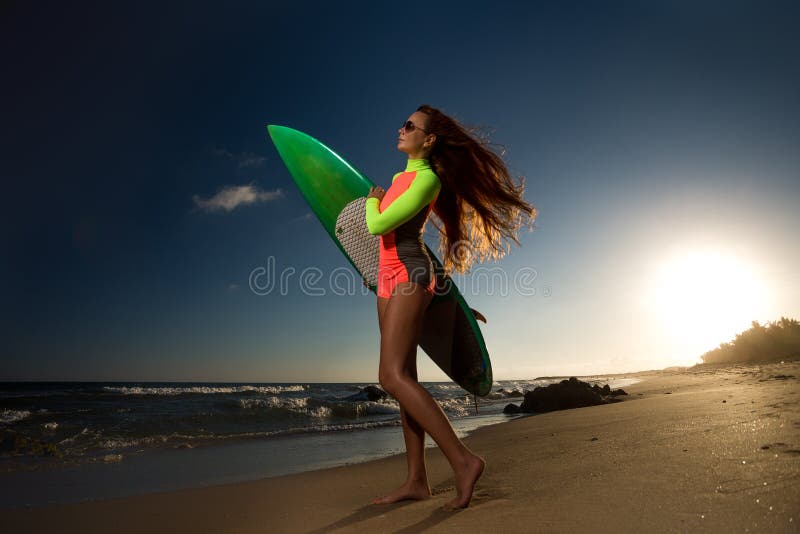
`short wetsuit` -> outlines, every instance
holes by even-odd
[[[388,299],[399,282],[412,281],[422,285],[429,293],[433,293],[436,281],[432,262],[427,252],[421,232],[441,188],[441,183],[426,159],[409,159],[406,170],[394,176],[391,186],[380,201],[376,198],[368,198],[366,204],[366,224],[371,235],[380,235],[380,248],[377,295]]]

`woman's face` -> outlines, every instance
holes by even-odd
[[[428,133],[428,116],[421,112],[414,112],[407,120],[414,125],[413,129],[405,124],[399,130],[399,134],[397,148],[401,151],[407,153],[409,157],[417,159],[426,157],[432,146],[432,142],[435,137]]]

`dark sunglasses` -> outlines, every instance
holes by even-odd
[[[410,133],[412,132],[416,129],[418,129],[426,133],[428,133],[428,131],[416,125],[411,121],[409,119],[401,128],[402,131],[403,129],[406,133]]]

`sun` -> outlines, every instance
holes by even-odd
[[[648,301],[665,332],[673,340],[673,347],[682,352],[681,357],[699,357],[704,353],[733,338],[735,334],[749,328],[752,321],[763,317],[767,301],[766,283],[754,266],[733,254],[717,250],[707,249],[682,252],[663,261],[654,276]]]

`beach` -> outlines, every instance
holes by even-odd
[[[656,532],[679,531],[737,532],[797,532],[800,519],[800,362],[784,363],[713,366],[625,374],[640,381],[624,388],[628,394],[624,402],[534,415],[480,428],[465,438],[465,444],[487,460],[487,468],[476,488],[470,507],[459,512],[445,512],[441,506],[454,496],[452,471],[437,448],[427,450],[429,481],[435,495],[428,500],[375,506],[370,499],[397,487],[405,478],[405,458],[402,454],[362,463],[252,481],[103,500],[12,509],[0,511],[0,528],[5,532],[403,532],[597,532]]]

